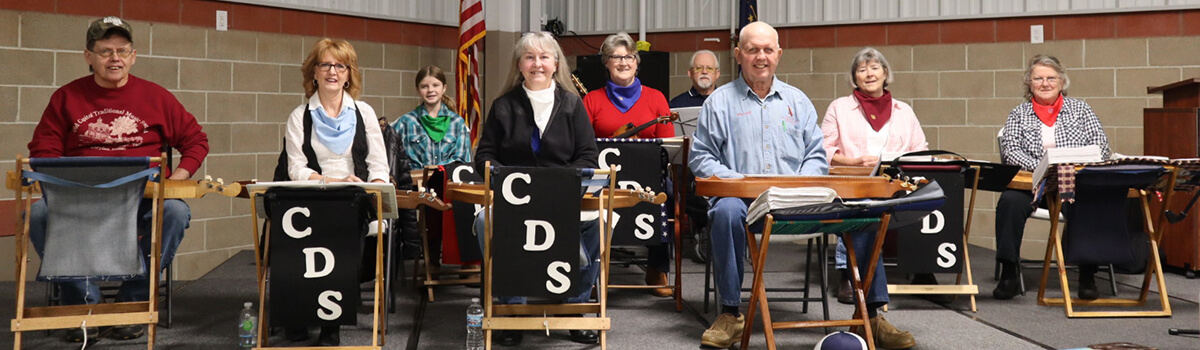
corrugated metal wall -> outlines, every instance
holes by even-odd
[[[455,0],[309,0],[219,0],[221,1],[297,9],[365,17],[444,25],[458,25],[459,2]]]
[[[1142,11],[1200,7],[1200,0],[1035,0],[1013,1],[983,0],[758,0],[760,19],[777,26],[821,25],[847,23],[885,22],[945,19],[1009,17],[1107,12]],[[637,31],[638,22],[638,0],[546,0],[545,13],[547,19],[560,18],[567,28],[581,34],[609,33],[617,31]],[[719,29],[729,29],[735,0],[647,0],[647,32],[665,31]]]
[[[990,0],[758,0],[760,18],[777,26],[793,26],[850,23],[908,21],[941,19],[1008,17],[1107,12],[1138,11],[1200,7],[1200,0],[1034,0],[1012,1]],[[542,8],[545,19],[560,19],[569,30],[581,34],[611,33],[618,31],[636,32],[638,28],[639,0],[507,0],[499,2],[505,6],[488,6],[486,11],[525,11],[529,8]],[[458,0],[222,0],[233,2],[282,7],[445,25],[457,25]],[[724,29],[729,28],[736,0],[646,0],[647,32]],[[522,4],[516,8],[510,8],[513,2]],[[530,17],[537,19],[541,14]]]

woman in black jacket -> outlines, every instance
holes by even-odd
[[[481,175],[486,163],[496,166],[519,166],[597,168],[598,151],[593,130],[581,100],[569,78],[570,71],[561,48],[549,33],[538,32],[525,35],[517,42],[513,58],[513,68],[507,80],[508,91],[493,101],[475,156],[475,165]],[[586,303],[590,298],[591,290],[600,272],[598,224],[595,217],[586,217],[586,212],[581,214],[581,244],[589,264],[583,267],[583,293],[567,299],[566,303]],[[501,345],[512,346],[519,345],[523,336],[520,330],[506,330],[500,332],[497,340]],[[581,343],[595,343],[599,340],[595,331],[570,330],[570,340]],[[524,304],[524,297],[500,297],[500,302],[507,304]],[[481,234],[480,245],[482,250],[483,243]]]

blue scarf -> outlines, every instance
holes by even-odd
[[[635,77],[633,83],[627,87],[620,86],[612,82],[611,80],[607,82],[606,92],[609,99],[614,105],[619,110],[623,113],[627,112],[639,99],[642,91],[642,87],[639,79]]]
[[[319,141],[331,151],[340,155],[346,152],[353,141],[357,119],[349,106],[344,106],[336,119],[326,116],[324,108],[316,108],[316,113],[311,114],[314,120],[313,126]]]

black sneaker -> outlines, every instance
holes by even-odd
[[[123,326],[114,326],[109,333],[110,338],[118,340],[127,340],[141,338],[145,333],[145,325],[125,325]]]
[[[75,328],[67,330],[64,336],[64,341],[78,343],[83,342],[85,337],[85,332],[83,328]],[[86,336],[88,340],[93,342],[99,338],[99,330],[95,327],[88,327],[86,330]]]

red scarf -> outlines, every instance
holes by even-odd
[[[860,105],[863,111],[864,116],[876,132],[880,131],[883,126],[889,121],[892,111],[892,98],[889,91],[885,89],[883,95],[879,97],[872,97],[863,93],[859,89],[854,89],[853,95]]]
[[[1058,115],[1062,108],[1064,97],[1060,94],[1054,103],[1050,105],[1044,105],[1037,102],[1036,99],[1031,99],[1033,106],[1033,110],[1042,123],[1049,127],[1053,127],[1056,121]]]

